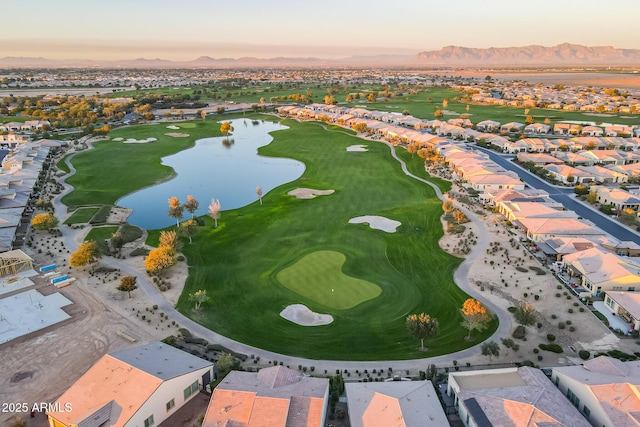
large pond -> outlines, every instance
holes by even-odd
[[[303,163],[290,159],[265,157],[257,155],[257,149],[270,143],[273,139],[269,132],[288,128],[275,122],[240,119],[231,121],[235,129],[232,136],[226,137],[207,138],[198,140],[193,147],[162,159],[162,164],[172,167],[177,175],[172,179],[128,195],[118,201],[118,205],[132,209],[133,213],[128,217],[128,222],[146,229],[159,229],[175,224],[175,219],[168,216],[168,199],[175,195],[183,203],[189,195],[193,195],[200,205],[195,216],[207,214],[212,198],[220,200],[221,210],[238,208],[257,201],[256,187],[261,186],[264,194],[278,186],[301,177],[305,167]],[[184,219],[190,218],[190,214],[185,211]]]

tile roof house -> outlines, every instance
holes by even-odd
[[[603,236],[606,234],[599,229],[586,223],[586,221],[569,218],[524,218],[519,221],[521,226],[525,229],[528,238],[536,242],[550,238],[559,237],[574,237],[597,236]]]
[[[567,184],[573,185],[576,183],[588,183],[594,181],[595,177],[594,175],[579,169],[563,164],[548,164],[543,167],[548,171],[549,171],[551,176],[558,181]]]
[[[324,427],[329,390],[329,380],[324,378],[314,378],[306,376],[299,372],[280,366],[272,366],[256,372],[232,371],[216,386],[204,418],[203,427]]]
[[[101,426],[118,427],[132,427],[158,425],[174,413],[194,396],[206,385],[212,381],[213,365],[212,363],[160,342],[157,342],[109,353],[100,359],[65,392],[55,402],[61,410],[47,412],[50,425],[57,427]],[[73,410],[68,412],[63,411],[66,403],[71,404]]]
[[[580,284],[589,294],[598,296],[603,292],[612,290],[617,291],[633,291],[640,286],[640,280],[639,267],[613,253],[603,251],[597,247],[594,247],[589,249],[571,254],[565,255],[563,261],[566,269],[571,270],[571,272],[580,276]]]
[[[625,362],[606,356],[601,356],[585,362],[581,365],[552,368],[552,380],[558,388],[573,404],[593,426],[616,427],[636,426],[640,424],[640,361],[633,361]]]
[[[361,383],[345,383],[350,421],[351,427],[376,427],[380,426],[397,427],[438,427],[448,425],[447,418],[431,381],[391,381],[387,382]]]
[[[634,195],[629,192],[620,189],[604,187],[597,187],[597,202],[606,205],[612,205],[617,211],[621,211],[625,209],[631,209],[637,212],[640,207],[640,197]]]
[[[590,425],[544,374],[538,369],[527,367],[449,373],[449,377],[447,394],[453,395],[461,421],[467,427],[474,426],[561,427],[589,427]]]

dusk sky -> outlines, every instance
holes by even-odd
[[[410,0],[326,0],[319,2],[292,0],[45,0],[29,0],[28,5],[17,1],[7,2],[2,6],[3,17],[0,56],[39,56],[55,59],[83,58],[106,59],[160,58],[174,60],[190,60],[202,55],[218,58],[252,56],[263,58],[276,56],[338,58],[356,55],[393,54],[413,54],[425,50],[436,50],[448,45],[482,48],[520,46],[535,44],[550,46],[565,42],[594,46],[610,45],[619,48],[640,48],[640,41],[635,22],[640,14],[640,0],[542,0],[523,2],[508,0],[493,0],[482,2],[475,0],[440,1]]]

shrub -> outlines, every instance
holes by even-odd
[[[640,331],[635,329],[631,331],[631,337],[635,339],[638,339],[636,338],[640,337]]]
[[[575,332],[576,328],[574,326],[570,326],[569,329],[570,332]]]
[[[554,342],[556,340],[556,336],[552,334],[547,334],[547,340],[550,342]]]
[[[556,314],[552,314],[551,317],[553,319],[557,319],[557,315]]]
[[[540,298],[540,295],[536,294],[535,296],[534,294],[534,298],[537,302]]]
[[[538,354],[540,350],[538,348],[534,348],[533,351],[534,354]]]
[[[538,355],[537,358],[538,361],[542,361],[543,360],[543,356],[542,355]]]
[[[565,323],[563,322],[559,322],[558,327],[558,328],[562,330],[563,329],[565,329]]]
[[[539,344],[539,348],[543,350],[548,351],[555,353],[562,353],[563,351],[562,347],[559,345],[554,343],[550,344],[546,344],[542,343],[543,344]]]
[[[518,339],[522,339],[525,337],[526,331],[524,327],[525,326],[520,325],[516,327],[516,328],[512,334],[512,337]]]
[[[569,308],[568,311],[568,313],[573,313],[573,309],[571,308]]]
[[[584,307],[580,307],[579,310],[579,312],[584,312],[585,311]]]
[[[585,350],[580,350],[578,354],[579,354],[579,357],[583,360],[587,360],[589,359],[591,355],[589,351]]]

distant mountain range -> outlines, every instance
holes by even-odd
[[[502,48],[472,48],[456,46],[446,46],[439,50],[419,52],[415,55],[393,55],[355,56],[339,59],[323,59],[311,57],[291,57],[261,58],[248,57],[236,58],[214,58],[203,56],[191,61],[173,61],[156,58],[152,59],[139,58],[134,60],[106,61],[83,59],[73,59],[57,60],[38,57],[8,57],[0,58],[0,68],[137,68],[141,69],[150,68],[166,69],[171,68],[283,68],[296,67],[300,68],[323,67],[458,67],[558,66],[591,65],[597,66],[618,65],[640,65],[640,49],[620,49],[609,46],[590,47],[576,44],[563,43],[552,47],[536,45]]]

